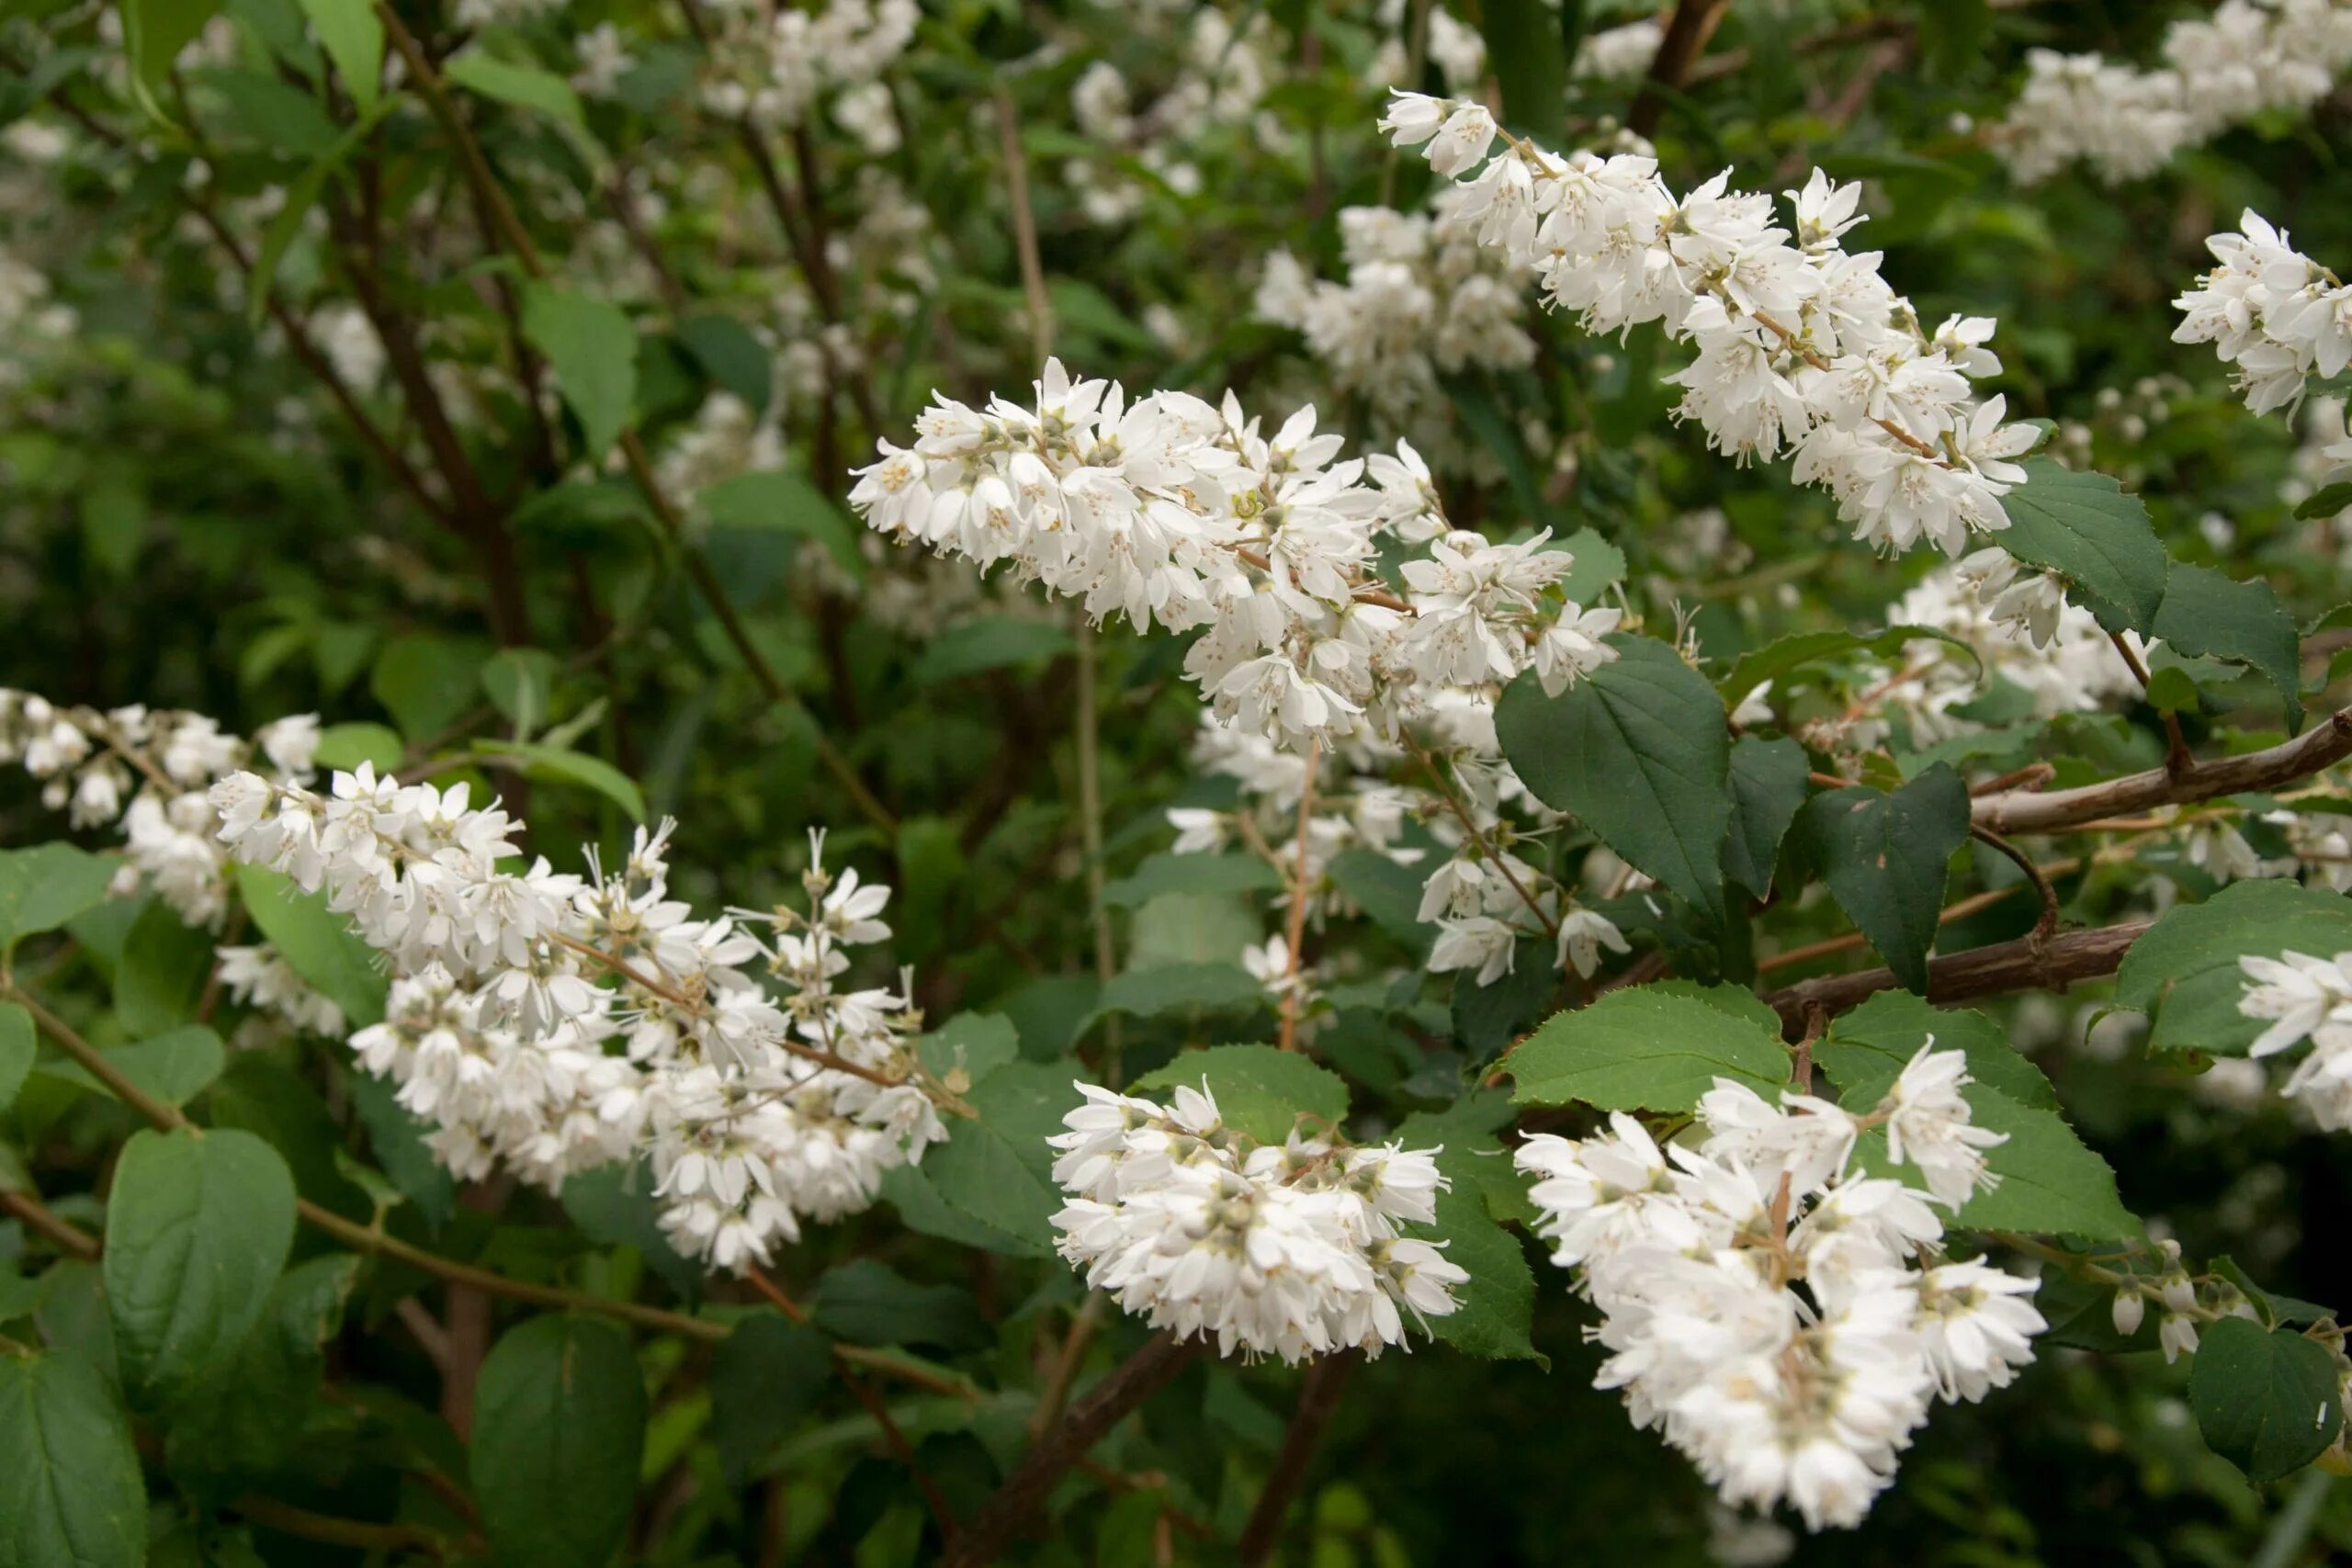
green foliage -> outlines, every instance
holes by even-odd
[[[1968,839],[1970,807],[1966,785],[1951,768],[1939,763],[1891,792],[1867,786],[1833,790],[1813,796],[1799,812],[1792,830],[1838,901],[1903,983],[1914,991],[1926,990],[1928,953],[1936,941],[1951,858]]]
[[[2227,1055],[2243,1055],[2267,1024],[2237,1011],[2245,982],[2239,961],[2248,956],[2275,958],[2290,950],[2319,956],[2343,951],[2352,942],[2352,899],[2324,888],[2258,880],[2229,886],[2202,904],[2184,905],[2166,913],[2128,953],[2117,976],[2116,1001],[2150,1015],[2149,1048]]]
[[[1720,1076],[1764,1089],[1787,1081],[1789,1055],[1778,1037],[1777,1019],[1736,989],[1650,986],[1615,991],[1583,1009],[1556,1014],[1512,1053],[1503,1065],[1515,1082],[1514,1103],[1550,1105],[1581,1102],[1611,1110],[1688,1111]]]
[[[606,1324],[560,1314],[532,1318],[503,1337],[481,1365],[469,1466],[485,1531],[502,1562],[552,1567],[608,1561],[626,1536],[645,1437],[647,1412],[641,1374],[624,1335]]]
[[[1343,1080],[1302,1055],[1262,1045],[1227,1045],[1184,1053],[1162,1067],[1136,1080],[1136,1092],[1202,1087],[1216,1100],[1222,1121],[1263,1144],[1280,1144],[1301,1124],[1311,1136],[1319,1129],[1336,1126],[1346,1115],[1350,1099]]]
[[[2332,1445],[2342,1427],[2336,1359],[2324,1345],[2286,1327],[2270,1328],[2242,1318],[2224,1318],[2203,1330],[2189,1384],[2189,1401],[2206,1443],[2257,1483],[2274,1480],[2302,1468]]]
[[[89,1363],[69,1353],[53,1352],[28,1359],[0,1358],[0,1559],[12,1563],[72,1563],[89,1568],[137,1568],[147,1560],[146,1498],[129,1421],[106,1380]]]
[[[123,1375],[130,1386],[162,1393],[181,1390],[236,1351],[261,1314],[288,1255],[295,1223],[295,1190],[284,1159],[262,1139],[241,1131],[158,1133],[135,1133],[125,1145],[107,1206],[103,1264],[107,1296]]]
[[[1722,906],[1722,848],[1732,814],[1727,785],[1730,747],[1722,702],[1711,686],[1668,645],[1650,638],[1612,635],[1609,644],[1620,656],[1555,698],[1545,698],[1532,671],[1515,680],[1498,706],[1495,722],[1504,752],[1527,785],[1546,805],[1576,816],[1625,860],[1709,912]]]

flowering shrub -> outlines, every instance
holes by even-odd
[[[1338,0],[1333,4],[402,0],[66,1],[0,26],[0,1562],[1088,1562],[2327,1561],[2352,1549],[2348,1278],[2324,1238],[2352,1193],[2352,448],[2337,384],[2352,364],[2339,73],[2352,64],[2352,6],[2326,0],[2064,6],[1999,0]]]

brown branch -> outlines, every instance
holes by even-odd
[[[1728,8],[1731,0],[1679,0],[1642,89],[1628,112],[1627,126],[1636,134],[1646,138],[1654,132],[1664,109],[1667,95],[1680,89]]]
[[[1316,1450],[1351,1378],[1363,1358],[1360,1350],[1350,1348],[1317,1360],[1304,1375],[1295,1409],[1272,1468],[1239,1538],[1238,1559],[1244,1568],[1259,1568],[1272,1557],[1287,1511],[1306,1481]]]
[[[1290,877],[1291,901],[1286,928],[1286,990],[1282,1002],[1279,1045],[1283,1052],[1297,1050],[1297,1031],[1302,1010],[1300,970],[1306,914],[1311,899],[1307,881],[1315,786],[1320,742],[1311,741],[1306,751],[1299,801],[1295,868]]]
[[[41,1235],[66,1255],[86,1260],[97,1258],[100,1251],[99,1240],[46,1207],[32,1193],[0,1189],[0,1210],[17,1218],[27,1228]]]
[[[945,1568],[977,1568],[995,1561],[1016,1540],[1063,1475],[1119,1423],[1176,1376],[1206,1348],[1202,1339],[1178,1340],[1161,1332],[1089,1391],[1043,1440],[1035,1446],[956,1540],[944,1560]]]
[[[2030,989],[2063,990],[2074,982],[2112,975],[2132,945],[2154,922],[2132,921],[2105,928],[2064,933],[2044,940],[2031,936],[1936,959],[1929,964],[1927,1000],[1944,1003]],[[1853,1007],[1877,992],[1897,988],[1901,983],[1889,969],[1882,968],[1804,981],[1767,995],[1763,999],[1779,1012],[1792,1035],[1804,1028],[1811,1010],[1833,1014]]]
[[[2040,903],[2040,911],[2034,931],[2036,938],[2045,939],[2056,932],[2059,918],[2059,902],[2053,885],[2032,859],[2004,838],[1982,827],[1971,825],[1971,837],[2008,859],[2017,865],[2035,890]]]
[[[322,1514],[263,1495],[250,1494],[227,1504],[229,1509],[263,1529],[295,1538],[372,1552],[424,1551],[438,1560],[447,1560],[458,1544],[424,1527],[407,1524],[359,1521]]]
[[[2266,750],[2211,761],[2191,761],[2177,769],[2164,767],[2069,790],[2044,792],[2021,789],[1979,798],[1973,807],[1973,824],[2007,836],[2058,832],[2110,817],[2126,816],[2158,806],[2189,804],[2224,795],[2273,789],[2315,773],[2352,755],[2352,707],[2336,711],[2297,739]]]

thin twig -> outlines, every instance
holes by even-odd
[[[44,1237],[61,1251],[85,1260],[95,1259],[100,1253],[99,1240],[46,1207],[30,1192],[0,1189],[0,1211],[15,1216],[29,1229]]]
[[[1291,875],[1291,902],[1287,919],[1285,988],[1283,999],[1279,1044],[1284,1052],[1296,1051],[1302,994],[1300,974],[1306,920],[1312,892],[1308,879],[1313,805],[1320,748],[1319,741],[1310,741],[1305,754],[1294,869]]]
[[[1306,1478],[1315,1452],[1347,1385],[1363,1357],[1361,1350],[1351,1348],[1317,1359],[1305,1373],[1294,1414],[1273,1466],[1241,1533],[1238,1550],[1242,1568],[1259,1568],[1272,1558],[1286,1516]]]
[[[2078,981],[2113,974],[2134,942],[2154,923],[2143,920],[2061,934],[2045,940],[2032,936],[1934,959],[1929,963],[1926,998],[1940,1004],[2027,989],[2062,990]],[[1834,1015],[1903,983],[1888,968],[1807,980],[1767,995],[1763,999],[1779,1012],[1790,1031],[1802,1031],[1815,1008]]]
[[[1668,94],[1679,91],[1728,8],[1731,0],[1679,0],[1666,28],[1644,85],[1627,114],[1627,126],[1636,134],[1647,139],[1656,130]]]
[[[1984,828],[1971,824],[1971,837],[1995,850],[2017,865],[2035,890],[2041,905],[2034,933],[2037,938],[2045,939],[2055,933],[2059,921],[2059,901],[2053,885],[2030,857],[2007,840]]]

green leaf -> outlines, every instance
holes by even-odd
[[[520,1568],[574,1568],[608,1562],[626,1538],[638,1481],[646,1420],[644,1381],[626,1337],[612,1325],[585,1318],[550,1314],[531,1319],[502,1337],[481,1369],[469,1464],[484,1531],[500,1562]]]
[[[1733,744],[1728,765],[1732,804],[1731,821],[1724,844],[1723,863],[1727,876],[1759,900],[1769,896],[1780,844],[1806,798],[1809,765],[1803,745],[1787,738],[1768,740],[1748,735]]]
[[[2297,520],[2332,517],[2352,506],[2352,481],[2337,481],[2320,488],[2297,506],[2293,514]]]
[[[1689,1111],[1721,1076],[1769,1092],[1788,1081],[1790,1056],[1776,1030],[1727,997],[1721,1002],[1701,988],[1648,986],[1617,989],[1587,1007],[1554,1015],[1502,1063],[1514,1080],[1513,1103],[1541,1105],[1589,1104],[1606,1110]]]
[[[566,1214],[586,1237],[601,1246],[633,1247],[646,1265],[684,1299],[694,1301],[701,1292],[704,1272],[701,1263],[680,1253],[660,1224],[661,1204],[653,1197],[653,1179],[641,1163],[616,1161],[571,1176],[565,1181],[560,1197]]]
[[[1036,1063],[1009,1062],[981,1078],[964,1098],[978,1114],[977,1120],[956,1118],[947,1141],[928,1150],[922,1164],[922,1173],[947,1205],[1022,1244],[1032,1256],[1049,1255],[1056,1233],[1051,1219],[1066,1201],[1051,1175],[1054,1155],[1045,1139],[1062,1131],[1062,1117],[1080,1100],[1066,1068]]]
[[[125,1144],[107,1205],[102,1268],[124,1379],[133,1386],[166,1390],[185,1385],[234,1353],[257,1319],[286,1261],[295,1225],[295,1189],[284,1160],[263,1140],[241,1130],[141,1132]]]
[[[1939,640],[1960,651],[1981,674],[1983,664],[1973,649],[1960,638],[1927,626],[1899,623],[1870,636],[1834,630],[1796,633],[1740,655],[1717,686],[1727,707],[1736,709],[1756,689],[1768,682],[1784,680],[1789,674],[1810,664],[1864,652],[1885,660],[1898,657],[1906,644],[1916,640]]]
[[[300,0],[304,14],[344,81],[347,90],[363,114],[373,108],[379,96],[384,41],[383,29],[369,0]]]
[[[1663,641],[1619,633],[1606,639],[1621,655],[1555,698],[1546,698],[1532,670],[1507,687],[1496,712],[1496,728],[1505,754],[1531,791],[1544,804],[1577,817],[1623,859],[1718,919],[1723,908],[1722,851],[1732,812],[1727,784],[1730,748],[1724,706],[1712,686]]]
[[[1497,1222],[1532,1224],[1536,1213],[1527,1197],[1528,1179],[1516,1169],[1511,1153],[1496,1134],[1516,1119],[1509,1093],[1499,1089],[1478,1089],[1440,1111],[1415,1111],[1397,1124],[1391,1137],[1409,1149],[1440,1148],[1439,1168],[1457,1188],[1480,1193],[1489,1216]]]
[[[1541,1020],[1558,986],[1555,947],[1547,938],[1521,939],[1515,945],[1511,968],[1489,985],[1479,985],[1475,972],[1456,973],[1449,998],[1449,1017],[1456,1043],[1476,1061],[1488,1060]]]
[[[519,763],[525,775],[537,781],[576,784],[604,795],[634,821],[645,821],[648,808],[639,786],[618,769],[601,759],[582,752],[545,743],[478,739],[471,745],[475,755]]]
[[[214,932],[187,924],[171,907],[158,899],[148,902],[130,927],[112,981],[116,1013],[125,1031],[135,1037],[156,1035],[192,1020],[214,960]]]
[[[928,686],[989,671],[1057,657],[1075,647],[1069,630],[1053,622],[992,615],[955,626],[933,640],[915,663],[911,677],[917,685]]]
[[[1268,996],[1258,981],[1238,964],[1227,963],[1174,963],[1123,972],[1102,987],[1092,1020],[1118,1011],[1135,1017],[1155,1017],[1177,1011],[1225,1011],[1246,1009],[1265,1001]]]
[[[162,107],[162,89],[181,50],[201,33],[207,24],[221,8],[221,0],[122,0],[123,38],[131,73],[131,86],[144,107],[158,119],[171,119]]]
[[[1480,1190],[1456,1177],[1453,1189],[1437,1194],[1435,1221],[1427,1227],[1407,1225],[1408,1231],[1444,1244],[1446,1259],[1469,1273],[1469,1280],[1454,1288],[1456,1311],[1427,1320],[1432,1337],[1463,1351],[1487,1359],[1530,1359],[1548,1367],[1550,1361],[1532,1346],[1531,1336],[1536,1284],[1519,1239],[1490,1217]]]
[[[107,1062],[148,1096],[175,1107],[183,1106],[219,1078],[226,1061],[225,1047],[210,1028],[189,1024],[139,1042],[110,1048],[102,1053]],[[108,1096],[114,1092],[78,1062],[68,1058],[43,1063],[38,1070],[42,1077],[73,1083]]]
[[[821,1332],[804,1325],[791,1325],[778,1316],[764,1314],[745,1319],[714,1349],[709,1381],[712,1401],[711,1433],[724,1475],[737,1488],[752,1480],[769,1451],[809,1413],[832,1375],[829,1342]]]
[[[830,1335],[859,1344],[873,1346],[933,1346],[950,1352],[961,1352],[994,1343],[994,1337],[967,1292],[956,1287],[919,1285],[876,1260],[858,1259],[826,1271],[809,1305],[811,1322]]]
[[[2324,957],[2352,948],[2352,897],[2320,887],[2267,879],[2233,883],[2202,903],[2174,907],[2131,946],[2118,972],[2115,1001],[2150,1015],[2149,1050],[2194,1050],[2216,1055],[2242,1055],[2267,1025],[2238,1012],[2246,982],[2239,963],[2245,956],[2278,957],[2289,950]]]
[[[323,894],[304,894],[286,876],[262,867],[240,863],[235,869],[237,885],[248,915],[295,973],[339,1006],[348,1027],[356,1030],[381,1022],[389,983],[373,951],[351,928],[345,918],[328,909]]]
[[[30,1014],[15,1003],[0,1002],[0,1114],[5,1114],[12,1105],[38,1054],[35,1029]]]
[[[400,1104],[394,1086],[387,1080],[356,1073],[347,1079],[350,1101],[368,1131],[369,1145],[378,1163],[430,1228],[436,1231],[448,1221],[455,1209],[455,1179],[426,1145],[427,1125]]]
[[[564,79],[534,66],[514,64],[491,58],[477,49],[461,52],[442,63],[444,77],[477,95],[548,116],[585,141],[589,132],[578,95]],[[526,332],[530,333],[526,303]]]
[[[120,863],[99,857],[60,840],[0,853],[0,954],[25,936],[55,930],[102,901]]]
[[[2290,733],[2302,728],[2303,713],[2300,686],[2300,643],[2295,625],[2268,584],[2259,581],[2235,581],[2209,568],[2175,563],[2153,630],[2174,652],[2184,655],[2214,657],[2249,667],[2263,674],[2279,692],[2288,714]]]
[[[964,1072],[967,1085],[976,1085],[1020,1056],[1020,1041],[1013,1021],[1000,1013],[961,1013],[917,1041],[917,1052],[926,1070],[944,1079],[952,1072]]]
[[[1890,794],[1863,785],[1814,795],[1798,813],[1793,831],[1842,908],[1907,988],[1925,991],[1928,953],[1937,934],[1950,858],[1969,837],[1969,799],[1965,784],[1951,768],[1939,762]]]
[[[518,736],[526,738],[547,725],[552,714],[552,689],[560,669],[558,660],[545,649],[511,648],[502,649],[481,665],[478,676],[482,690],[501,714],[514,724]]]
[[[1488,64],[1500,89],[1502,118],[1509,126],[1548,145],[1556,144],[1565,134],[1568,62],[1560,16],[1542,0],[1484,0],[1480,13]]]
[[[601,457],[630,422],[638,389],[637,337],[626,313],[611,303],[536,280],[524,290],[522,322],[525,338],[548,359],[565,401],[581,423],[586,457]]]
[[[1349,1092],[1340,1077],[1299,1054],[1264,1045],[1222,1045],[1182,1052],[1163,1066],[1135,1080],[1131,1091],[1139,1094],[1182,1086],[1198,1089],[1204,1083],[1216,1102],[1222,1121],[1262,1144],[1281,1144],[1305,1116],[1313,1126],[1328,1132],[1346,1117]]]
[[[139,1568],[147,1561],[147,1498],[129,1420],[118,1396],[96,1370],[78,1356],[53,1352],[26,1359],[0,1356],[0,1562],[29,1568]]]
[[[182,1485],[232,1491],[268,1481],[288,1469],[311,1438],[304,1415],[316,1400],[323,1380],[323,1345],[337,1333],[360,1270],[360,1259],[349,1254],[327,1254],[288,1269],[273,1288],[260,1320],[237,1353],[192,1386],[164,1412],[166,1467]]]
[[[369,723],[349,723],[327,727],[322,729],[315,761],[322,770],[352,771],[364,761],[372,764],[379,773],[396,772],[406,752],[398,733],[385,726]]]
[[[1159,852],[1149,857],[1130,875],[1110,882],[1102,891],[1103,902],[1116,908],[1135,908],[1163,893],[1246,893],[1270,891],[1281,887],[1283,880],[1270,863],[1253,855],[1224,853],[1187,853]]]
[[[2000,533],[1999,544],[2021,562],[2058,573],[2080,589],[2080,598],[2107,629],[2151,631],[2167,591],[2168,558],[2150,523],[2144,503],[2101,473],[2070,471],[2046,457],[2027,460],[2028,482],[2008,491],[2001,500],[2011,525]]]
[[[1394,941],[1413,953],[1425,953],[1433,940],[1433,930],[1419,921],[1418,911],[1423,883],[1422,874],[1379,852],[1361,846],[1343,851],[1330,861],[1328,872],[1335,887]]]
[[[1814,1044],[1815,1061],[1841,1091],[1857,1097],[1866,1105],[1877,1101],[1915,1055],[1932,1040],[1938,1048],[1962,1050],[1970,1076],[2023,1105],[2055,1111],[2060,1106],[2056,1092],[2040,1067],[2010,1044],[1997,1023],[1975,1010],[1937,1008],[1908,991],[1881,991],[1833,1021],[1826,1036]]]
[[[713,384],[740,400],[756,416],[765,412],[773,393],[772,355],[744,325],[731,317],[707,311],[680,321],[674,333]]]
[[[1558,583],[1563,598],[1577,604],[1590,604],[1627,574],[1627,561],[1622,549],[1589,526],[1582,527],[1555,541],[1551,548],[1572,555],[1574,563]]]
[[[481,643],[466,639],[430,636],[405,636],[390,639],[379,652],[370,673],[370,691],[391,716],[409,742],[420,744],[434,740],[458,719],[470,705],[484,651]]]
[[[2188,1388],[2189,1401],[2207,1445],[2258,1483],[2277,1480],[2307,1465],[2333,1443],[2342,1426],[2335,1359],[2324,1346],[2288,1328],[2269,1329],[2249,1319],[2228,1317],[2202,1330]]]
[[[398,100],[397,96],[378,98],[286,188],[283,201],[264,230],[252,273],[245,285],[246,313],[250,323],[257,329],[268,314],[275,276],[288,250],[304,231],[310,216],[330,180]]]
[[[736,527],[784,533],[808,539],[821,546],[840,567],[855,576],[863,576],[866,566],[857,547],[858,530],[835,502],[803,475],[786,470],[762,470],[740,473],[718,482],[702,493],[701,504],[714,528]]]

